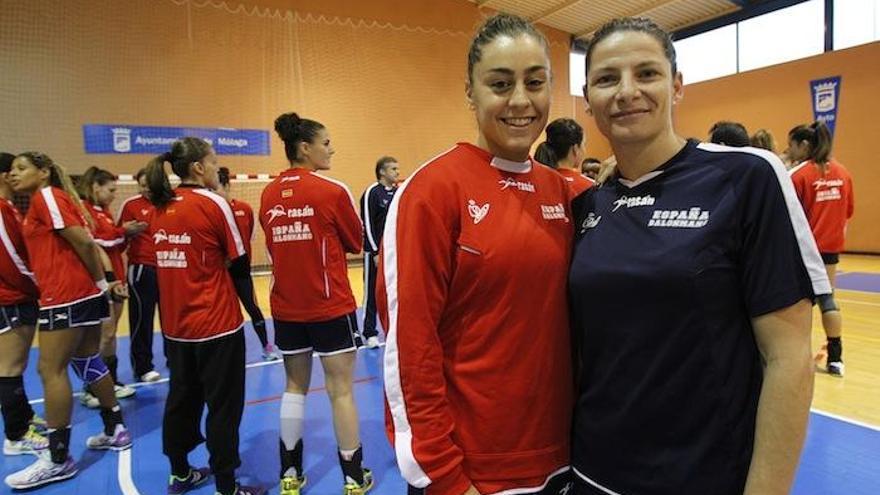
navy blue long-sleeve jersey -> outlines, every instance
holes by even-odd
[[[360,213],[362,221],[364,225],[364,244],[363,251],[373,253],[378,252],[384,228],[389,206],[397,190],[397,186],[391,187],[387,187],[378,182],[369,186],[362,195],[360,199]]]
[[[679,153],[655,171],[634,182],[618,178],[582,194],[575,201],[577,240],[569,277],[572,323],[580,362],[573,439],[572,465],[576,475],[599,493],[668,495],[688,494],[741,495],[751,462],[759,395],[763,376],[761,358],[753,332],[752,319],[831,291],[819,254],[787,173],[775,155],[750,148],[731,148],[689,141]]]

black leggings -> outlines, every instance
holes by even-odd
[[[130,356],[135,379],[139,380],[142,375],[154,369],[153,360],[153,329],[154,318],[158,297],[158,287],[155,267],[149,265],[136,264],[128,266],[127,279],[129,288],[128,317],[131,334],[130,339]]]

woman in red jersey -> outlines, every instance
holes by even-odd
[[[112,270],[104,270],[108,281],[119,281],[125,285],[125,267],[123,256],[127,239],[140,233],[148,226],[145,222],[131,221],[117,227],[114,222],[110,208],[116,196],[116,176],[108,171],[95,167],[90,167],[81,177],[76,186],[84,206],[91,217],[93,226],[93,236],[96,243],[106,255]],[[122,302],[114,302],[111,307],[111,318],[102,325],[101,355],[109,370],[114,383],[117,398],[127,398],[135,394],[135,389],[124,384],[119,380],[117,372],[118,364],[116,353],[116,335],[122,310]],[[97,399],[86,391],[81,398],[84,404],[90,407],[97,407]]]
[[[244,407],[245,351],[242,329],[243,321],[232,278],[251,276],[243,243],[228,203],[212,190],[218,187],[217,157],[211,145],[199,138],[185,137],[175,142],[169,151],[149,164],[146,172],[150,198],[156,208],[150,225],[155,247],[161,325],[170,375],[170,384],[163,421],[163,451],[172,465],[168,494],[179,495],[205,482],[210,473],[214,473],[217,492],[221,495],[259,495],[265,492],[263,488],[242,486],[236,482],[235,471],[240,465],[238,431]],[[187,455],[205,439],[200,430],[202,410],[207,403],[206,433],[210,468],[191,468]],[[166,161],[181,180],[180,187],[172,189],[164,167]]]
[[[266,187],[261,196],[260,222],[266,236],[267,248],[272,260],[274,280],[270,297],[276,344],[283,355],[287,380],[280,411],[281,495],[299,495],[304,484],[302,438],[305,398],[310,382],[313,353],[320,357],[331,402],[340,463],[344,479],[343,494],[360,495],[372,487],[372,474],[363,468],[357,412],[353,396],[353,368],[355,360],[357,326],[355,312],[356,306],[347,275],[346,253],[359,253],[364,232],[351,194],[346,185],[317,173],[329,169],[333,151],[327,129],[320,123],[289,113],[277,117],[274,127],[284,143],[290,166]]]
[[[535,155],[535,159],[555,169],[562,175],[569,187],[572,199],[596,184],[593,180],[581,174],[581,167],[584,157],[584,130],[574,119],[561,118],[553,121],[546,128],[546,141],[540,145]]]
[[[130,333],[130,354],[132,369],[136,378],[144,382],[153,382],[160,379],[160,374],[154,370],[152,349],[153,343],[153,324],[158,295],[156,283],[156,262],[152,238],[147,229],[128,239],[127,253],[128,267],[126,279],[130,296],[128,300],[128,317]],[[139,194],[126,199],[121,206],[117,224],[120,228],[133,222],[148,225],[155,208],[149,200],[145,169],[141,168],[134,177],[138,185]]]
[[[563,494],[569,483],[569,434],[573,389],[566,297],[567,269],[573,237],[568,188],[560,174],[529,159],[530,148],[543,130],[548,117],[551,97],[551,72],[547,41],[529,22],[511,15],[497,15],[487,20],[472,41],[468,57],[466,94],[478,126],[477,144],[461,143],[426,163],[406,180],[390,206],[383,240],[378,295],[383,327],[387,329],[384,372],[386,396],[390,411],[388,427],[401,472],[415,494],[442,495],[511,493],[524,494]]]
[[[5,455],[17,455],[44,451],[48,446],[48,441],[40,432],[45,432],[45,423],[36,416],[28,401],[22,375],[27,366],[30,348],[33,340],[38,312],[38,294],[33,275],[30,270],[21,230],[22,217],[12,202],[13,192],[8,176],[15,156],[7,153],[0,153],[0,253],[0,350],[0,401],[5,433],[3,451]]]
[[[262,356],[265,361],[274,361],[281,358],[272,344],[268,340],[265,318],[257,302],[252,278],[248,277],[247,279],[236,279],[236,290],[243,305],[251,320],[251,324],[260,341],[262,350]],[[219,182],[219,187],[216,192],[222,196],[228,201],[233,212],[234,217],[244,242],[249,265],[252,259],[251,241],[254,233],[254,214],[250,205],[246,202],[231,197],[230,170],[226,167],[220,167],[218,172]]]
[[[846,226],[854,211],[854,195],[852,178],[844,166],[831,157],[832,137],[828,127],[822,122],[817,121],[809,125],[800,125],[790,130],[788,153],[793,162],[798,164],[790,172],[799,199],[803,207],[824,263],[830,283],[834,286],[839,255],[844,249]],[[840,377],[844,376],[844,366],[842,358],[842,319],[839,307],[831,294],[819,296],[818,304],[822,313],[822,321],[827,339],[827,352],[826,369],[829,374]]]
[[[73,477],[79,470],[69,454],[71,409],[71,387],[67,370],[68,364],[99,399],[105,430],[87,440],[88,448],[122,450],[131,447],[131,436],[123,424],[121,410],[115,397],[113,383],[99,353],[101,322],[109,318],[108,294],[116,301],[124,296],[124,288],[117,282],[107,283],[96,244],[89,233],[79,199],[65,170],[46,155],[28,151],[15,158],[11,174],[11,182],[16,192],[31,194],[30,206],[23,223],[22,232],[40,293],[38,324],[40,335],[39,371],[43,382],[49,443],[49,453],[27,468],[7,477],[5,482],[14,489],[31,488]]]

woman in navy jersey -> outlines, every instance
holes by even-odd
[[[119,226],[115,224],[110,207],[116,196],[116,176],[108,171],[95,167],[90,167],[80,178],[77,184],[77,189],[85,207],[92,219],[93,235],[96,243],[106,256],[110,267],[105,266],[105,275],[109,281],[118,281],[126,283],[123,255],[128,238],[141,233],[147,226],[146,222],[131,221]],[[111,318],[102,324],[101,355],[109,370],[114,383],[117,398],[127,398],[135,394],[135,389],[122,383],[117,376],[118,360],[116,354],[116,335],[123,306],[121,302],[114,302],[111,307]],[[80,399],[89,407],[97,407],[97,399],[86,390]]]
[[[3,418],[5,438],[3,444],[4,455],[20,455],[40,452],[48,448],[48,441],[41,433],[45,433],[45,422],[35,414],[29,403],[22,376],[28,364],[29,353],[35,332],[38,309],[38,294],[33,275],[30,269],[21,229],[22,217],[12,202],[13,190],[9,182],[9,173],[15,156],[7,153],[0,153],[0,253],[0,351],[0,410]]]
[[[465,95],[476,119],[477,135],[474,143],[459,143],[421,167],[407,179],[391,203],[383,236],[377,297],[383,326],[387,331],[384,366],[386,395],[390,412],[387,424],[402,475],[410,486],[410,494],[447,495],[505,493],[555,495],[569,490],[569,433],[572,393],[570,346],[565,287],[572,237],[568,187],[561,174],[529,158],[530,149],[543,130],[550,111],[551,69],[547,39],[523,18],[502,14],[487,19],[469,45]]]
[[[150,226],[155,248],[161,325],[170,375],[169,388],[163,420],[163,452],[170,460],[171,472],[168,495],[179,495],[200,486],[212,472],[219,495],[262,495],[264,488],[241,486],[236,482],[235,471],[240,465],[239,448],[239,427],[244,407],[245,351],[242,329],[243,321],[232,278],[250,277],[250,270],[243,243],[228,203],[212,190],[218,188],[217,155],[207,142],[198,138],[186,137],[174,142],[170,151],[158,157],[148,165],[146,173],[150,199],[156,207]],[[188,453],[206,439],[211,468],[191,468]],[[164,167],[167,162],[181,181],[181,185],[173,190]],[[206,438],[201,434],[201,416],[206,404],[208,409],[206,421]]]
[[[831,157],[832,135],[825,123],[818,121],[808,125],[799,125],[789,132],[788,154],[796,164],[790,171],[791,177],[822,257],[832,288],[835,283],[839,255],[844,249],[847,223],[854,213],[854,194],[852,177],[843,165]],[[840,309],[831,293],[820,297],[818,302],[822,315],[822,322],[827,338],[826,371],[833,376],[841,377],[845,374],[842,356],[842,319]]]
[[[810,353],[811,299],[830,290],[815,243],[781,161],[768,151],[697,143],[678,136],[672,124],[673,106],[682,100],[682,83],[670,36],[648,19],[623,18],[609,22],[596,32],[587,49],[584,93],[588,111],[610,143],[617,162],[616,173],[600,188],[592,188],[575,200],[577,239],[569,276],[570,302],[579,363],[572,455],[576,494],[784,494],[790,489],[804,437],[812,390],[812,362]]]
[[[131,447],[131,437],[122,420],[122,414],[115,395],[113,382],[100,356],[101,322],[110,317],[108,295],[115,301],[124,299],[125,289],[117,282],[107,283],[96,243],[90,235],[79,198],[64,168],[45,155],[37,152],[28,152],[17,156],[13,164],[10,180],[16,192],[31,195],[29,210],[23,222],[22,232],[40,294],[38,322],[40,337],[39,371],[43,382],[49,443],[49,450],[29,467],[6,477],[6,484],[15,489],[31,488],[76,476],[78,469],[69,452],[71,426],[72,392],[67,369],[69,364],[99,400],[105,430],[87,439],[87,447],[94,449],[122,450]]]
[[[281,495],[299,495],[306,482],[303,466],[303,429],[306,396],[311,378],[313,354],[320,357],[332,409],[339,461],[343,476],[343,494],[360,495],[373,488],[372,473],[363,467],[358,418],[353,395],[353,370],[357,347],[356,306],[347,274],[346,253],[359,253],[363,231],[349,187],[318,172],[330,169],[330,161],[334,152],[327,129],[314,120],[300,118],[296,113],[286,113],[275,119],[275,130],[284,143],[289,167],[267,186],[261,195],[260,218],[272,264],[274,280],[270,297],[276,343],[283,356],[287,381],[281,402],[280,419]]]

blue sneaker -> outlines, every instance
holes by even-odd
[[[179,478],[173,475],[170,476],[167,495],[181,495],[199,486],[205,482],[210,478],[211,472],[210,468],[204,467],[195,469],[191,468],[189,473],[186,478]]]

